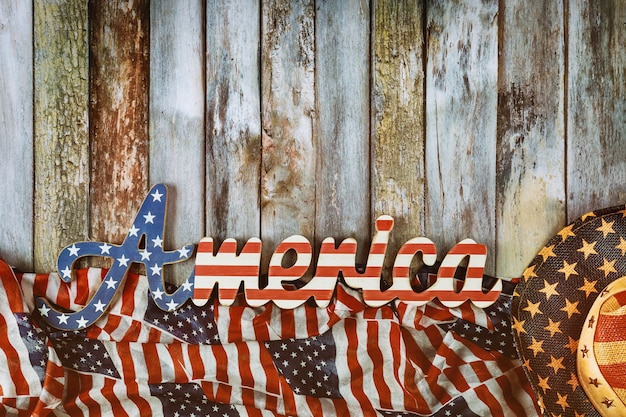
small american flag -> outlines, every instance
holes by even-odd
[[[499,300],[489,309],[479,309],[467,303],[457,308],[447,308],[435,301],[416,308],[398,301],[378,308],[366,307],[359,292],[339,283],[334,299],[326,309],[307,304],[294,309],[281,309],[272,304],[254,308],[238,303],[228,307],[212,302],[200,308],[189,301],[174,311],[163,311],[150,299],[147,278],[130,273],[106,314],[84,330],[64,331],[43,326],[34,307],[33,295],[45,296],[62,308],[82,308],[107,273],[99,269],[79,270],[71,284],[62,283],[57,275],[14,274],[5,264],[1,264],[0,317],[6,330],[0,341],[0,400],[7,415],[132,416],[424,416],[533,416],[538,414],[532,391],[513,348],[508,315],[513,284],[507,283]],[[424,281],[437,270],[431,269],[420,275]]]

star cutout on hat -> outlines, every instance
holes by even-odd
[[[580,252],[584,254],[584,258],[586,261],[588,257],[593,254],[593,255],[598,254],[595,250],[594,248],[597,242],[597,241],[591,242],[593,243],[589,243],[584,239],[582,239],[582,247],[576,251]]]
[[[564,241],[570,236],[574,236],[576,235],[572,232],[573,226],[573,224],[567,226],[557,233],[562,239],[562,241]]]
[[[556,245],[549,245],[551,246],[546,246],[543,248],[541,250],[538,254],[542,256],[544,263],[548,258],[552,257],[556,257],[556,255],[553,250],[555,246]]]
[[[573,339],[572,337],[568,335],[569,343],[563,346],[564,348],[568,348],[572,354],[575,353],[578,348],[578,341],[577,339]]]
[[[551,389],[551,388],[548,381],[549,377],[543,378],[541,376],[537,375],[539,381],[537,384],[539,387],[543,389],[544,394],[545,394],[547,390]]]
[[[607,408],[607,409],[611,407],[615,407],[613,399],[608,399],[606,396],[602,402],[602,404],[604,404]]]
[[[572,387],[572,391],[576,391],[574,390],[579,386],[579,382],[577,377],[575,373],[571,373],[570,381],[569,379],[566,383]]]
[[[569,408],[569,404],[567,402],[567,394],[562,396],[561,394],[557,392],[558,400],[555,402],[563,408],[564,412],[566,408]]]
[[[596,285],[597,281],[590,281],[585,278],[584,279],[584,285],[578,288],[579,291],[584,291],[586,295],[587,299],[591,293],[597,293]]]
[[[555,284],[550,284],[546,281],[544,279],[544,288],[540,290],[539,291],[539,292],[543,292],[545,295],[547,300],[549,300],[552,295],[559,295],[559,294],[555,289],[555,288],[558,284],[558,282],[553,283]]]
[[[525,320],[517,320],[517,318],[515,317],[513,317],[513,321],[512,328],[513,329],[519,334],[524,333],[526,332],[523,326],[525,322]]]
[[[586,358],[588,356],[589,350],[587,347],[587,345],[583,345],[583,349],[581,349],[582,357],[582,358]]]
[[[532,340],[532,344],[527,347],[533,351],[534,358],[535,357],[536,357],[538,353],[544,353],[544,351],[542,347],[542,345],[544,341],[543,340],[537,341],[533,335]]]
[[[614,221],[610,222],[607,222],[603,219],[601,219],[603,225],[595,229],[597,231],[602,231],[604,239],[605,238],[606,238],[608,234],[612,233],[616,233],[615,232],[613,228]]]
[[[572,315],[577,314],[582,314],[578,311],[577,307],[579,303],[579,301],[572,303],[566,298],[565,300],[566,304],[566,306],[559,310],[566,312],[568,315],[568,320]]]
[[[598,383],[598,378],[593,378],[589,377],[589,384],[592,385],[597,388],[600,386],[598,385],[602,385],[599,381]]]
[[[603,271],[606,278],[611,272],[617,272],[615,268],[614,267],[616,260],[613,260],[609,262],[606,258],[604,258],[602,267],[598,267],[598,269]]]
[[[541,301],[536,302],[538,303],[533,303],[529,300],[525,300],[527,301],[527,306],[522,310],[527,311],[531,314],[531,318],[534,318],[535,314],[543,314],[539,306],[540,306]]]
[[[565,367],[562,363],[564,359],[564,357],[556,358],[554,356],[550,355],[551,359],[550,361],[551,362],[546,365],[552,368],[553,368],[555,374],[561,369],[565,369]]]
[[[556,322],[552,321],[552,319],[548,317],[549,322],[549,326],[544,327],[544,330],[546,330],[550,331],[550,337],[553,337],[555,333],[562,333],[561,329],[560,331],[560,326],[561,322],[560,321]]]
[[[620,249],[622,253],[622,256],[626,255],[626,240],[622,237],[620,235],[620,243],[614,247],[617,249]]]
[[[575,269],[577,262],[570,264],[565,260],[563,260],[563,268],[562,268],[557,271],[565,274],[565,280],[567,281],[571,275],[578,275],[578,274]]]

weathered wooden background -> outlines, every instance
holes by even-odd
[[[24,271],[52,271],[61,247],[87,239],[120,243],[151,183],[166,182],[170,188],[167,246],[196,243],[204,236],[245,239],[258,235],[269,252],[284,238],[299,232],[318,245],[325,236],[358,238],[365,256],[376,215],[391,214],[396,220],[393,251],[409,237],[428,236],[443,254],[460,239],[470,237],[489,246],[488,273],[518,277],[544,243],[568,222],[590,210],[626,202],[626,1],[560,1],[494,0],[480,1],[306,0],[168,1],[0,0],[0,256]]]

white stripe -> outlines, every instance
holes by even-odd
[[[339,390],[341,395],[346,401],[349,407],[350,416],[359,416],[358,410],[353,406],[359,404],[351,389],[351,372],[347,361],[348,355],[348,340],[345,334],[344,319],[332,326],[332,334],[335,341],[336,355],[336,361],[335,361],[339,383]]]

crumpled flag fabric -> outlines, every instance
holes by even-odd
[[[100,269],[79,269],[70,285],[62,282],[56,274],[15,274],[5,263],[0,262],[0,403],[6,415],[62,416],[139,415],[166,416],[447,416],[537,416],[535,399],[514,348],[508,313],[514,284],[506,282],[501,298],[489,308],[479,310],[467,303],[457,308],[446,308],[436,301],[417,308],[397,301],[379,308],[366,307],[358,293],[339,282],[334,299],[326,309],[307,304],[292,310],[280,309],[271,304],[254,309],[243,304],[226,307],[212,301],[201,308],[189,302],[174,312],[161,311],[149,296],[146,277],[129,273],[106,314],[92,326],[74,333],[46,327],[34,306],[34,296],[44,296],[61,307],[76,310],[84,306],[107,272]],[[420,279],[426,282],[435,270],[421,272]]]

